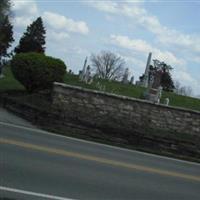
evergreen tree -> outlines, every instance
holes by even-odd
[[[174,87],[174,82],[173,81],[170,73],[166,71],[164,71],[161,78],[161,85],[163,88],[163,90],[168,91],[174,91],[172,90],[176,87]]]
[[[13,36],[13,27],[10,23],[8,16],[6,16],[0,25],[0,60],[3,56],[7,56],[8,55],[7,50],[11,45],[11,41],[12,42],[14,41]]]
[[[170,71],[173,69],[171,66],[166,64],[167,63],[162,62],[162,71],[163,71],[161,79],[161,85],[163,88],[163,90],[168,91],[173,91],[174,87],[175,89],[174,83],[172,79]]]
[[[10,0],[1,0],[0,3],[0,17],[1,15],[0,20],[0,25],[4,20],[5,16],[10,16],[11,14],[10,6],[11,6]]]
[[[15,49],[15,53],[22,53],[31,52],[44,53],[45,51],[45,46],[44,48],[45,42],[45,33],[46,33],[45,29],[43,25],[43,22],[41,17],[39,17],[29,26],[28,26],[26,31],[20,40],[19,44]]]
[[[10,22],[10,17],[11,13],[10,8],[10,1],[8,0],[1,0],[0,5],[0,72],[1,74],[1,70],[3,62],[3,58],[9,56],[9,54],[7,51],[9,47],[10,47],[12,42],[14,41],[13,36],[13,27]]]
[[[159,60],[154,60],[154,66],[151,65],[150,68],[150,77],[155,75],[157,72],[161,72],[160,84],[163,88],[163,90],[168,91],[173,91],[174,87],[175,88],[173,80],[170,72],[173,68],[169,65],[164,62],[160,62]]]

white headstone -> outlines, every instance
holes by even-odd
[[[164,104],[167,106],[169,105],[169,98],[165,98]]]

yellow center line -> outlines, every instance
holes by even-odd
[[[129,163],[119,162],[121,161],[112,160],[100,157],[93,156],[84,154],[77,153],[59,149],[51,148],[43,146],[32,144],[14,140],[0,138],[0,143],[13,145],[25,148],[34,150],[48,153],[55,154],[68,157],[72,157],[85,160],[98,162],[101,163],[114,166],[125,168],[133,170],[141,171],[145,172],[158,174],[168,176],[196,181],[200,182],[200,176],[195,176],[187,174],[180,173],[171,171],[164,170],[155,168],[143,166],[144,165],[138,165]]]

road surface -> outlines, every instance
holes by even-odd
[[[26,199],[30,200],[35,199],[55,199],[59,200],[76,199],[90,200],[101,199],[107,200],[118,199],[153,200],[157,199],[162,200],[200,200],[200,164],[172,159],[120,148],[108,146],[71,138],[59,136],[35,129],[9,124],[5,122],[0,122],[0,197],[15,199],[20,200]]]

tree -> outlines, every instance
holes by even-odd
[[[118,80],[122,78],[124,73],[124,69],[125,63],[124,59],[111,52],[107,51],[103,51],[98,55],[91,54],[91,61],[94,71],[95,69],[96,74],[99,78],[111,80]]]
[[[27,90],[29,92],[37,92],[37,91],[50,88],[53,84],[53,82],[62,82],[65,74],[66,72],[66,66],[64,62],[62,60],[47,56],[45,54],[37,53],[31,52],[33,53],[20,53],[15,55],[11,61],[11,69],[14,76]]]
[[[0,40],[0,70],[1,68],[3,63],[3,59],[4,57],[8,57],[10,55],[7,51],[9,47],[10,47],[12,42],[14,41],[13,36],[13,27],[10,22],[10,14],[11,16],[10,7],[10,1],[8,0],[1,0],[0,5]]]
[[[7,49],[12,45],[10,44],[14,41],[13,36],[13,27],[10,23],[9,18],[10,17],[6,16],[5,17],[1,24],[0,25],[0,59],[2,62],[2,58],[10,55],[8,54]]]
[[[166,64],[167,63],[161,62],[158,60],[154,60],[154,66],[150,66],[150,74],[152,73],[154,74],[159,71],[161,75],[160,82],[160,84],[163,88],[163,90],[168,91],[173,91],[174,87],[175,89],[174,84],[173,79],[172,79],[170,71],[173,69],[171,66]]]
[[[28,26],[26,31],[20,40],[19,44],[15,49],[15,53],[24,53],[31,52],[44,53],[45,51],[45,46],[44,48],[45,42],[45,33],[46,33],[45,29],[43,25],[43,22],[41,17],[39,17],[29,26]]]
[[[192,96],[193,92],[192,88],[189,86],[181,86],[180,82],[178,81],[176,81],[175,84],[175,93],[179,95],[188,96]]]
[[[10,0],[1,0],[0,3],[0,17],[1,15],[0,20],[0,24],[2,22],[5,16],[10,16],[11,14],[10,6],[11,6]]]
[[[163,88],[163,90],[168,91],[173,91],[174,87],[175,89],[174,85],[171,75],[169,72],[164,71],[161,77],[161,85]]]

